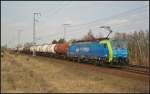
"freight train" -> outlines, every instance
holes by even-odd
[[[116,40],[102,39],[98,39],[100,40],[90,41],[78,41],[71,43],[64,43],[50,44],[40,45],[36,45],[29,47],[21,47],[16,50],[21,53],[32,54],[35,50],[36,54],[36,55],[56,57],[62,57],[65,59],[71,60],[75,60],[79,62],[91,62],[100,65],[106,64],[107,65],[119,65],[123,66],[124,65],[128,65],[129,61],[128,60],[128,45],[127,41],[123,40]]]

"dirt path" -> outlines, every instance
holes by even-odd
[[[118,75],[114,75],[112,71],[110,69],[110,71],[106,73],[106,70],[96,67],[93,66],[89,67],[89,65],[84,64],[80,64],[70,63],[67,61],[53,59],[51,58],[35,57],[20,55],[19,56],[7,54],[3,59],[2,57],[2,64],[1,62],[2,67],[1,72],[2,70],[2,89],[1,87],[2,92],[16,92],[14,91],[21,92],[86,92],[122,92],[148,92],[149,88],[147,77],[142,79],[139,77],[133,79],[133,77],[130,78],[126,76],[121,76],[118,72]]]

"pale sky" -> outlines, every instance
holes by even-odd
[[[73,38],[75,39],[79,39],[88,33],[89,29],[91,29],[94,35],[98,37],[101,33],[103,37],[104,35],[105,37],[108,33],[108,32],[104,30],[99,28],[100,26],[107,25],[111,26],[112,30],[115,32],[125,32],[129,33],[134,31],[137,30],[149,30],[149,1],[1,1],[1,45],[8,44],[8,47],[14,47],[17,45],[18,41],[18,37],[17,35],[19,30],[21,30],[20,37],[20,43],[32,42],[33,38],[33,13],[36,12],[40,12],[42,16],[36,17],[38,20],[38,22],[36,22],[36,33],[37,43],[39,44],[46,43],[50,42],[55,39],[57,40],[63,37],[64,32],[64,28],[63,24],[69,24],[71,25],[66,27],[66,37],[64,37],[68,40]]]

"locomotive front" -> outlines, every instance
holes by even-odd
[[[128,61],[129,63],[128,58],[128,42],[124,40],[111,40],[110,42],[112,47],[112,51],[113,59],[112,60],[113,64],[122,65],[128,65]]]

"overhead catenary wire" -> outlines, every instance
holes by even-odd
[[[68,29],[75,30],[77,31],[78,30],[84,29],[85,28],[90,26],[80,27],[78,29],[78,27],[74,29],[70,28],[72,27],[70,25]],[[127,13],[126,13],[125,11],[126,15],[128,15]],[[104,20],[106,19],[103,19],[100,21]],[[112,17],[113,16],[109,17],[112,18]],[[139,7],[142,8],[144,7]],[[135,8],[138,9],[140,8]],[[124,16],[125,16],[125,15],[121,15]],[[134,11],[133,9],[132,11]],[[120,16],[119,14],[118,16]],[[130,12],[131,12],[131,11],[130,10]],[[107,18],[107,20],[108,20],[108,19]],[[70,33],[71,33],[71,32],[70,31]]]
[[[120,16],[123,17],[123,16],[127,16],[129,12],[129,13],[134,11],[135,12],[136,10],[145,8],[146,6],[139,7],[131,10],[129,10],[118,14],[119,14],[104,18],[102,19],[95,20],[91,22],[85,23],[85,24],[78,24],[78,25],[69,26],[69,28],[68,29],[70,30],[70,29],[73,30],[72,28],[73,27],[73,28],[77,26],[81,26],[81,25],[88,25],[89,24],[95,23],[98,22],[99,20],[104,20],[107,19],[107,20],[111,18],[114,18],[115,17],[116,18],[118,16],[120,17]],[[58,34],[51,34],[51,35],[47,35],[47,37],[54,37],[57,36]],[[70,32],[66,34],[69,35],[74,33],[80,33],[81,34],[81,32]],[[75,30],[81,30],[81,27]],[[123,14],[126,14],[126,15],[123,15]],[[43,37],[43,38],[46,38],[46,37]],[[115,26],[115,25],[112,25]],[[84,27],[86,29],[86,28]],[[121,15],[122,15],[122,16]],[[119,24],[118,24],[119,25]],[[116,25],[117,26],[117,25]],[[83,28],[83,27],[82,27]]]
[[[61,7],[58,8],[49,15],[51,17],[57,14],[62,10],[66,7],[70,5],[71,4],[71,0],[70,2],[66,2],[68,3],[62,5]],[[66,5],[65,7],[63,5]]]
[[[150,5],[143,5],[145,6],[141,6],[134,9],[125,11],[126,12],[122,12],[118,14],[114,15],[104,18],[97,19],[86,23],[74,25],[73,25],[69,27],[74,27],[78,26],[91,24],[96,22],[100,20],[104,20],[107,19],[107,20],[111,18],[117,17],[121,15],[122,15],[126,16],[124,15],[128,13],[135,11],[134,12],[139,9],[142,9],[149,6]]]
[[[79,29],[80,30],[85,29],[87,30],[89,27],[88,25],[88,28],[83,27],[81,28],[75,29],[76,32],[68,32],[67,35],[69,34],[80,33]],[[107,22],[102,22],[104,23],[101,23],[97,25],[92,27],[92,28],[96,28],[100,26],[101,25],[107,24]],[[120,24],[113,24],[110,26],[118,26],[122,24]],[[68,28],[69,31],[72,31],[74,29]],[[139,23],[134,23],[134,25],[137,24],[141,24]],[[142,20],[137,20],[138,22]],[[116,20],[118,19],[114,19],[112,20]],[[142,22],[144,21],[143,19]],[[130,15],[130,14],[129,13],[129,15]],[[126,16],[127,16],[127,15],[126,14]],[[123,17],[123,16],[122,15],[122,17]],[[108,25],[109,25],[109,24],[108,23]],[[90,26],[90,28],[91,28],[91,27]]]
[[[76,34],[80,33],[81,35],[81,31],[77,31],[75,32],[67,33],[67,35]],[[103,23],[99,25],[92,28],[91,27],[92,30],[97,29],[99,29],[97,27],[106,23]],[[121,25],[122,24],[114,24],[110,26],[114,27],[117,27]],[[136,21],[138,22],[134,22],[134,25],[141,24],[139,22],[141,21]],[[127,25],[129,29],[130,28],[133,27],[131,25]],[[88,32],[88,29],[86,28],[84,28],[86,29],[82,31],[86,31],[85,30]],[[85,33],[86,32],[84,32],[84,33]]]
[[[90,24],[93,24],[93,25],[96,24],[96,22],[99,22],[99,20],[95,21],[95,23],[93,22],[92,23],[88,23],[88,24],[82,24],[82,25],[80,24],[80,26],[77,27],[75,25],[70,26],[68,29],[70,28],[71,30],[81,30],[83,28],[89,27],[89,24],[91,26]],[[112,17],[113,19],[117,17],[119,18],[119,17],[127,16],[128,14],[127,11],[126,12],[123,12],[121,13],[122,14],[122,16],[120,14],[115,15],[101,19],[100,21],[105,21],[111,19]],[[132,13],[135,12],[135,9],[131,10],[130,11],[128,10],[130,14],[131,11]],[[145,6],[136,8],[136,11],[137,9],[141,9],[144,8]],[[75,29],[73,29],[74,27]],[[82,26],[82,25],[84,25]],[[124,14],[124,15],[123,14]],[[74,26],[75,26],[75,27]],[[81,27],[80,27],[81,26]]]
[[[78,34],[76,35],[81,34],[79,35],[83,34],[86,34],[87,33],[89,29],[85,28],[85,30],[83,30],[83,32],[79,31],[69,33],[65,34],[68,36],[69,35]],[[117,27],[121,25],[122,24],[114,24],[110,26],[114,27]],[[138,20],[135,22],[134,21],[134,25],[140,24],[141,23],[138,23],[142,21]],[[130,25],[126,25],[125,28],[127,26],[129,29],[128,30],[133,27]],[[92,29],[92,30],[96,29],[100,29],[96,27],[99,27],[97,26]],[[106,23],[103,23],[98,26],[105,24]],[[54,33],[53,37],[55,35]],[[127,30],[126,28],[125,30]],[[144,21],[144,20],[143,19],[143,21]],[[123,26],[123,28],[124,28],[124,27]],[[86,32],[84,32],[84,31],[85,31]],[[93,33],[94,33],[94,32],[93,31]]]
[[[57,35],[61,36],[61,34],[57,34],[53,33],[53,34],[45,36],[44,36],[40,39],[43,40],[47,38],[48,37],[52,39],[56,39],[55,38],[59,36]],[[79,31],[70,33],[67,34],[67,36],[74,34],[79,35],[77,34],[83,35],[81,34],[86,34],[88,32],[88,28],[87,30],[83,30],[83,32]],[[111,26],[113,26],[113,27],[121,25],[119,24],[115,24]],[[133,25],[140,24],[139,21],[138,21],[134,23],[135,24]],[[94,34],[95,30],[95,29],[98,29],[99,28],[92,29]],[[129,30],[131,30],[129,29],[133,27],[132,26],[128,26]],[[85,32],[84,33],[84,31],[85,31]]]
[[[45,36],[44,35],[41,39],[40,37],[40,40],[46,40],[48,38],[53,39],[57,39],[55,38],[61,36],[61,34],[57,34],[53,33],[53,34]],[[86,31],[87,32],[75,32],[68,34],[67,33],[67,37],[69,35],[75,34],[78,35],[78,34],[82,35],[83,33],[84,35],[88,32],[88,28]],[[117,24],[113,25],[113,28],[115,26],[119,26],[121,24]],[[95,30],[95,29],[99,29],[100,28],[98,28],[92,29],[94,34]],[[139,21],[135,22],[137,23],[133,23],[135,24],[139,24]],[[130,28],[132,26],[127,26]],[[82,36],[80,36],[80,37],[81,37]]]

